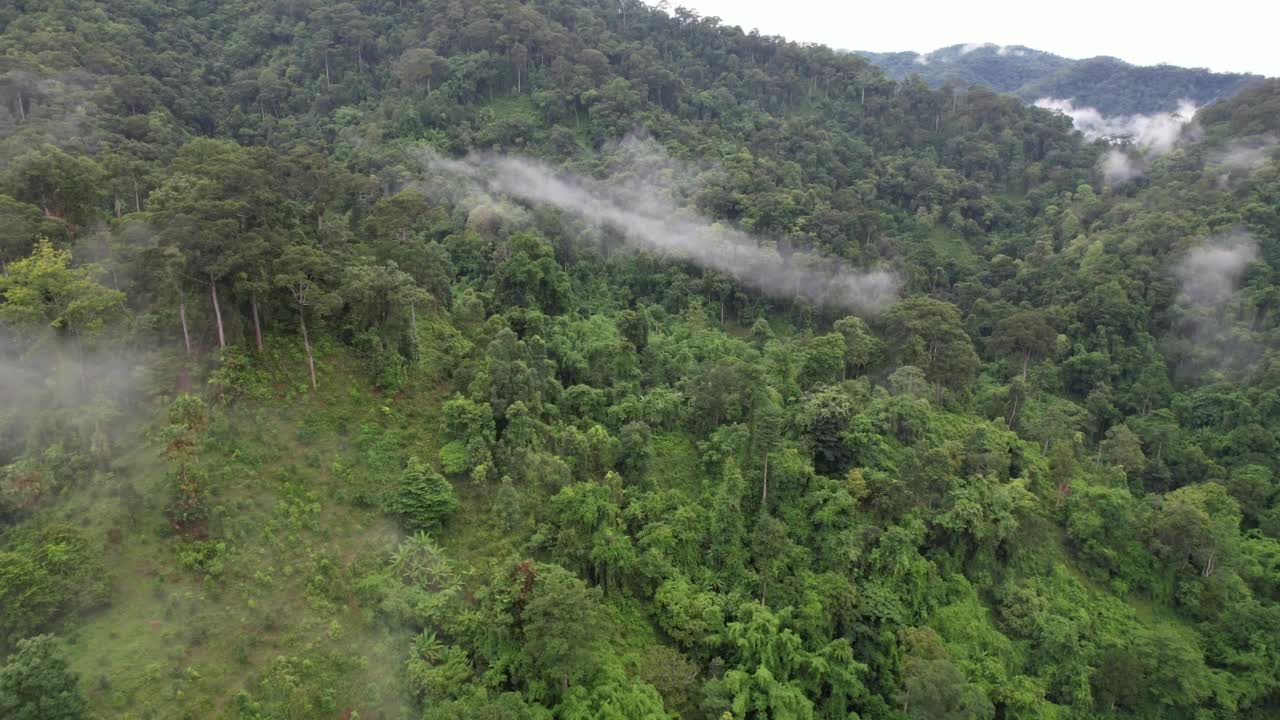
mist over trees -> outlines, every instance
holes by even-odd
[[[990,43],[971,43],[942,48],[926,53],[907,52],[857,53],[870,59],[891,78],[901,81],[917,75],[932,87],[979,85],[1018,96],[1030,103],[1045,97],[1068,100],[1080,107],[1091,107],[1108,116],[1147,115],[1173,111],[1182,101],[1201,107],[1232,97],[1264,77],[1247,73],[1217,73],[1201,68],[1185,68],[1171,65],[1137,66],[1114,57],[1071,59],[1019,45],[1001,46]]]
[[[1205,110],[1128,183],[1107,182],[1108,142],[1086,140],[1065,117],[981,87],[891,80],[864,58],[737,29],[685,9],[589,0],[388,0],[153,4],[83,0],[0,7],[0,714],[5,717],[450,718],[1272,718],[1280,708],[1280,436],[1276,267],[1280,260],[1280,83],[1267,80]],[[871,278],[874,303],[835,293],[839,280]]]

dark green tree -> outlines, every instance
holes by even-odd
[[[940,399],[943,386],[958,391],[964,390],[972,381],[979,361],[963,325],[960,313],[954,305],[926,297],[906,299],[895,305],[886,318],[893,343],[893,351],[900,364],[910,364],[922,369],[935,386],[935,397]]]
[[[392,502],[392,508],[401,519],[403,525],[410,531],[438,530],[457,509],[459,504],[451,484],[435,470],[415,457],[410,457],[401,477]]]
[[[77,720],[86,716],[86,704],[78,686],[78,678],[70,669],[55,639],[49,635],[38,635],[18,642],[15,650],[0,668],[0,709],[4,717],[16,720]]]
[[[1021,363],[1022,379],[1026,380],[1031,359],[1045,356],[1053,350],[1057,339],[1057,333],[1043,313],[1036,311],[1021,311],[1000,320],[987,342],[987,347],[993,352],[999,355],[1017,357]]]

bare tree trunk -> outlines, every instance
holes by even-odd
[[[210,275],[209,282],[212,302],[215,314],[216,323],[220,349],[225,348],[226,344],[223,322],[216,290],[216,283],[212,275]]]
[[[311,382],[314,390],[318,388],[314,360],[305,321],[305,307],[300,307],[300,318],[301,330],[304,341],[304,346],[307,355]]]
[[[185,298],[179,302],[179,313],[186,351],[189,358],[193,356],[185,308]]]
[[[1030,351],[1024,351],[1022,373],[1022,378],[1024,382],[1027,380],[1029,363]]]
[[[413,334],[415,342],[417,341],[416,319],[416,315],[415,304],[412,302],[410,307],[411,313],[411,333]]]
[[[768,490],[768,474],[769,454],[767,451],[764,458],[763,477],[762,504],[767,502]]]
[[[23,96],[19,90],[17,93],[17,103],[21,122],[25,122],[26,120]]]
[[[328,53],[327,49],[324,53],[324,60],[326,83],[326,89],[331,89],[331,80],[330,75]]]
[[[263,351],[264,347],[259,314],[258,304],[256,298],[256,292],[251,295],[251,304],[255,333],[257,349],[260,353]]]

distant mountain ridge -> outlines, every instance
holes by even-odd
[[[1171,65],[1137,66],[1116,58],[1103,56],[1080,60],[1072,59],[1018,45],[974,44],[955,44],[928,53],[904,52],[879,53],[856,51],[882,69],[889,77],[899,80],[917,75],[930,86],[939,87],[950,82],[962,85],[978,84],[1002,92],[1016,95],[1029,102],[1046,97],[1070,100],[1077,106],[1091,106],[1106,115],[1147,114],[1172,111],[1185,98],[1200,107],[1233,96],[1249,84],[1264,79],[1259,75],[1240,73],[1217,73],[1201,68],[1185,68]]]

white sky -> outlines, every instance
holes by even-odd
[[[670,7],[684,6],[706,16],[718,16],[727,24],[803,42],[817,42],[837,48],[877,51],[926,51],[961,43],[1019,44],[1073,58],[1111,55],[1142,66],[1164,62],[1183,66],[1280,76],[1280,1],[1274,0],[1167,0],[1158,3],[1151,0],[1078,0],[1051,2],[1029,0],[670,0]]]

